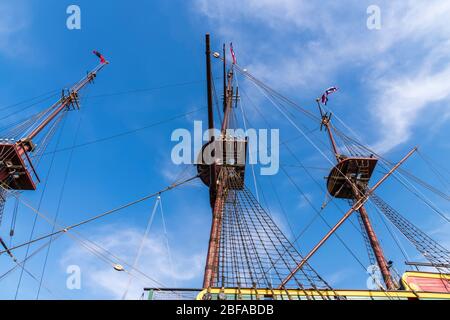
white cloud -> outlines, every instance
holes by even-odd
[[[343,270],[338,270],[327,275],[327,281],[332,287],[336,288],[351,277],[352,277],[352,270],[350,269],[341,269]]]
[[[357,1],[338,2],[334,1],[322,1],[318,2],[291,0],[276,1],[198,0],[195,6],[201,13],[209,18],[214,29],[223,40],[233,40],[241,61],[249,71],[284,92],[288,89],[294,96],[301,92],[304,97],[313,97],[325,87],[340,79],[351,78],[353,82],[363,87],[362,93],[354,97],[355,104],[362,105],[361,101],[366,102],[369,112],[358,106],[362,115],[370,113],[377,139],[373,144],[378,151],[385,152],[410,139],[413,126],[427,124],[422,115],[439,101],[444,109],[450,98],[450,65],[448,61],[450,30],[447,20],[450,15],[450,3],[445,1],[406,1],[402,2],[380,1],[382,28],[376,32],[366,29],[367,7],[372,3]]]
[[[449,236],[450,232],[450,227],[448,223],[444,223],[436,227],[432,230],[429,233],[430,236],[445,248],[450,251],[450,240]]]
[[[8,57],[16,57],[21,54],[25,53],[25,46],[22,40],[17,35],[26,28],[28,24],[29,18],[24,7],[21,4],[14,1],[8,3],[4,2],[0,3],[0,53]]]
[[[442,101],[448,101],[450,94],[450,65],[444,67],[441,71],[435,72],[426,67],[418,71],[416,75],[400,76],[394,79],[390,79],[384,83],[380,83],[382,93],[379,98],[375,100],[377,107],[374,115],[385,130],[380,141],[374,148],[378,150],[389,150],[397,145],[406,141],[410,138],[412,127],[416,122],[417,118],[426,110],[436,106],[433,104]]]
[[[299,202],[298,204],[298,208],[300,209],[309,208],[311,203],[314,203],[313,199],[313,195],[310,193],[305,193],[301,195],[300,196]]]
[[[165,287],[177,285],[183,287],[185,283],[197,278],[202,273],[204,258],[202,254],[175,250],[171,246],[172,266],[166,249],[165,240],[159,232],[154,232],[153,228],[148,239],[145,240],[144,245],[137,269],[158,282],[157,284],[135,271],[131,272],[134,276],[127,297],[131,299],[138,299],[143,292],[143,287],[161,287],[161,283]],[[87,251],[78,244],[74,244],[66,252],[61,261],[63,268],[73,264],[80,266],[82,274],[82,289],[88,289],[92,295],[102,297],[110,297],[116,299],[121,299],[129,279],[128,273],[115,271],[112,266]],[[117,264],[121,264],[128,270],[124,263],[132,265],[141,242],[144,231],[126,226],[110,226],[98,229],[91,233],[96,235],[88,238],[120,258]]]

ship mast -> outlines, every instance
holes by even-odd
[[[417,149],[416,146],[395,165],[380,179],[370,188],[368,184],[378,160],[372,156],[368,157],[359,157],[355,156],[347,157],[340,154],[336,144],[330,123],[331,114],[324,113],[320,105],[319,101],[317,101],[322,118],[321,122],[321,126],[325,126],[329,136],[331,145],[336,157],[337,164],[331,171],[327,179],[327,188],[330,195],[336,198],[346,199],[353,202],[352,206],[330,230],[311,250],[297,265],[281,283],[280,288],[285,288],[286,284],[305,266],[308,261],[319,249],[355,211],[358,211],[363,221],[364,228],[375,256],[387,289],[392,290],[396,289],[384,256],[381,246],[375,233],[364,205],[367,200],[373,195],[375,190],[395,172]]]
[[[223,186],[224,179],[218,179],[218,175],[220,168],[216,163],[210,164],[210,182],[209,186],[210,192],[210,200],[212,208],[212,222],[204,276],[203,287],[208,288],[212,287],[217,277],[219,258],[220,239],[222,230],[222,211],[225,200],[223,194],[224,184]],[[229,118],[232,106],[233,98],[233,73],[232,69],[226,74],[226,68],[225,45],[223,45],[223,67],[224,107],[223,111],[224,115],[221,126],[221,135],[225,136],[229,123]],[[214,143],[214,137],[212,132],[214,128],[213,115],[212,90],[211,63],[210,35],[206,34],[205,40],[206,44],[206,58],[207,86],[208,108],[208,117],[210,133],[210,143]]]
[[[69,108],[79,108],[79,91],[94,80],[97,74],[108,62],[104,61],[87,74],[87,75],[68,90],[68,94],[63,94],[61,98],[48,109],[48,113],[37,125],[33,125],[26,129],[31,131],[18,141],[13,143],[9,141],[0,143],[1,148],[0,157],[0,183],[4,189],[17,190],[36,190],[36,185],[33,176],[39,181],[37,173],[30,158],[29,153],[34,151],[36,147],[32,140],[41,132],[61,114],[65,110]]]
[[[66,108],[71,105],[75,105],[79,108],[79,102],[78,95],[79,91],[94,80],[97,74],[107,63],[101,63],[84,77],[84,78],[74,85],[69,90],[69,95],[63,97],[57,102],[53,105],[54,111],[49,115],[30,133],[21,142],[30,141],[44,129],[58,114]]]
[[[395,289],[390,271],[384,253],[374,229],[366,209],[364,205],[361,205],[358,210],[364,226],[365,231],[372,249],[384,281],[388,290]],[[330,141],[331,147],[338,164],[343,160],[336,143],[330,122],[332,114],[324,112],[320,104],[319,99],[316,99],[321,117],[321,126],[325,127]],[[354,204],[362,200],[364,193],[357,187],[356,183],[351,183]]]
[[[369,187],[369,183],[379,158],[384,161],[381,157],[372,155],[366,156],[357,153],[348,145],[350,155],[341,154],[335,136],[339,134],[331,124],[331,113],[325,113],[318,100],[321,129],[325,127],[336,162],[327,179],[327,191],[333,197],[347,200],[351,206],[338,221],[305,256],[297,252],[293,246],[277,227],[244,184],[245,161],[243,166],[237,166],[224,161],[230,153],[226,154],[227,145],[241,143],[246,151],[246,139],[240,142],[228,131],[235,91],[238,100],[238,88],[233,88],[233,72],[241,70],[234,60],[227,72],[224,44],[222,58],[218,52],[210,53],[210,37],[206,34],[206,59],[208,110],[208,126],[211,130],[208,142],[203,146],[201,157],[213,155],[213,161],[206,163],[202,160],[197,166],[200,179],[209,187],[212,220],[203,283],[203,288],[208,289],[204,299],[211,299],[212,293],[219,289],[222,297],[226,288],[236,288],[239,296],[241,288],[251,288],[255,290],[259,287],[287,290],[290,286],[298,289],[306,286],[317,289],[317,283],[323,288],[330,290],[331,286],[323,280],[311,266],[308,261],[352,215],[357,212],[372,264],[377,264],[387,290],[398,289],[391,275],[391,271],[365,206],[366,202],[377,198],[374,192],[418,149],[414,148],[392,167],[380,179]],[[217,137],[211,132],[215,128],[213,118],[213,90],[211,62],[211,55],[223,61],[223,120]],[[401,224],[400,229],[409,240],[412,236],[410,230],[414,229],[414,237],[426,238],[410,224],[400,219],[398,213],[384,203],[380,203],[395,225]],[[427,248],[416,245],[427,257],[429,251],[434,253],[433,260],[441,261],[443,249],[428,249],[436,244],[427,238]],[[259,84],[251,75],[249,78]],[[207,146],[209,151],[204,155]]]

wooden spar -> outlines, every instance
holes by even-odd
[[[223,95],[224,93],[223,100],[223,110],[225,110],[226,106],[225,92],[226,90],[226,75],[227,77],[226,70],[226,46],[227,45],[223,44]]]
[[[337,160],[338,161],[340,160],[339,155],[340,157],[338,150],[335,140],[330,127],[330,119],[327,117],[328,120],[323,124],[326,126],[329,137],[335,157]],[[322,121],[324,121],[323,119]]]
[[[38,134],[62,111],[68,106],[73,103],[76,103],[78,99],[78,92],[95,78],[97,73],[108,63],[102,63],[93,70],[87,74],[85,78],[84,78],[76,84],[70,89],[70,93],[67,97],[62,97],[54,106],[55,110],[47,117],[29,134],[22,141],[30,141]],[[30,148],[29,144],[25,144],[26,152]]]
[[[210,186],[210,196],[213,189],[214,195],[214,199],[212,223],[211,227],[210,236],[203,283],[203,288],[211,288],[214,284],[217,277],[219,258],[220,240],[222,228],[222,213],[225,200],[223,196],[223,183],[224,179],[217,178],[216,166],[213,164],[210,169],[214,177],[211,181]],[[221,127],[222,134],[225,134],[228,124],[229,115],[232,109],[233,93],[232,81],[233,79],[233,72],[229,71],[227,78],[224,77],[224,89],[225,87],[224,96],[225,105],[224,110],[224,115]],[[207,69],[211,67],[208,64],[212,63],[207,57]],[[209,46],[209,35],[206,38],[206,45]],[[207,90],[211,90],[210,85]]]
[[[216,197],[215,204],[213,210],[213,215],[210,233],[210,237],[208,246],[208,250],[205,269],[203,284],[203,288],[208,288],[212,287],[217,276],[218,268],[218,262],[220,242],[221,229],[222,219],[222,208],[224,204],[223,199],[221,195],[223,186],[219,183],[218,190],[218,196]]]
[[[215,127],[214,124],[213,103],[212,82],[211,56],[210,37],[209,32],[205,36],[205,44],[206,66],[207,92],[208,119],[209,139],[210,144],[214,139],[214,133],[213,131]],[[209,166],[209,179],[210,183],[209,187],[210,199],[214,199],[216,192],[216,187],[214,182],[216,179],[216,167],[214,163]]]
[[[373,227],[366,209],[363,204],[358,211],[361,217],[361,219],[371,247],[373,251],[376,260],[384,281],[388,290],[394,290],[395,288],[389,268],[388,268],[385,256],[377,236]],[[362,198],[361,194],[355,183],[352,183],[353,194],[354,196],[355,202]]]
[[[10,189],[15,190],[36,190],[36,184],[33,178],[33,173],[39,183],[40,181],[31,158],[28,153],[34,150],[35,146],[32,140],[63,111],[70,106],[78,107],[78,94],[80,90],[93,80],[98,72],[109,62],[105,62],[100,64],[90,72],[81,80],[71,87],[68,95],[64,95],[55,103],[50,107],[43,118],[29,134],[18,141],[14,143],[4,142],[0,143],[1,149],[1,153],[3,165],[0,169],[0,182],[4,184]]]
[[[438,263],[420,262],[415,262],[405,261],[405,265],[419,267],[419,266],[424,267],[443,268],[450,268],[450,264]]]
[[[215,164],[211,164],[210,169],[210,186],[209,184],[210,192],[210,199],[215,199],[213,207],[211,228],[205,267],[203,283],[203,288],[210,288],[217,274],[217,269],[218,265],[216,262],[218,254],[220,234],[221,222],[221,209],[219,208],[220,202],[216,194],[216,168]],[[206,55],[207,88],[208,118],[209,126],[210,142],[214,141],[213,131],[214,127],[213,116],[212,93],[211,64],[210,35],[206,33],[205,37]],[[221,194],[221,188],[219,184],[218,189]]]
[[[211,142],[213,138],[213,134],[212,129],[214,129],[213,106],[212,88],[211,65],[211,58],[210,39],[210,35],[206,33],[205,37],[206,47],[205,55],[206,53],[206,68],[207,90],[207,95],[208,117],[208,127],[210,131],[210,140]]]
[[[227,84],[225,93],[224,97],[226,101],[226,105],[224,111],[224,116],[221,128],[221,134],[225,134],[227,129],[228,129],[229,120],[229,116],[232,108],[233,94],[233,88],[232,84],[233,76],[233,71],[230,70],[228,73],[227,80]]]
[[[290,280],[305,264],[315,253],[330,237],[334,233],[351,215],[354,211],[359,210],[368,199],[371,194],[403,163],[418,149],[415,147],[403,158],[387,173],[363,196],[354,203],[354,204],[344,215],[338,222],[314,247],[303,259],[296,267],[282,282],[279,288],[284,288],[285,286]]]
[[[363,222],[363,224],[367,234],[376,259],[385,283],[388,290],[394,290],[395,286],[392,280],[391,274],[389,269],[381,246],[374,230],[367,212],[364,206],[361,206],[358,210]]]
[[[394,285],[392,279],[383,251],[369,217],[367,211],[363,205],[358,210],[362,220],[364,228],[368,238],[369,238],[369,242],[374,254],[385,283],[388,289],[394,289]],[[336,159],[339,163],[342,159],[340,158],[340,154],[335,141],[330,123],[331,118],[331,114],[324,113],[320,104],[319,99],[316,99],[321,116],[321,124],[324,125],[327,131],[332,148]],[[361,199],[360,191],[353,182],[349,181],[351,183],[353,196],[356,201]]]
[[[331,114],[329,115],[326,113],[324,113],[319,101],[320,101],[320,99],[316,99],[316,100],[319,110],[321,117],[321,125],[324,125],[327,131],[334,154],[337,161],[340,161],[338,148],[331,130],[330,123],[331,118]]]

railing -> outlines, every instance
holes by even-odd
[[[204,289],[180,288],[144,288],[144,298],[147,300],[196,300],[197,296]]]

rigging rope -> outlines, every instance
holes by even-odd
[[[3,120],[11,117],[15,115],[19,114],[28,109],[35,106],[40,103],[44,102],[56,96],[58,94],[54,94],[38,101],[28,105],[24,107],[17,111],[12,112],[4,116],[0,117],[0,120]]]
[[[152,278],[143,272],[136,268],[133,268],[132,266],[101,246],[88,239],[81,239],[81,235],[75,230],[73,228],[97,219],[109,214],[150,198],[179,186],[186,184],[198,177],[196,176],[180,182],[175,183],[156,193],[140,199],[132,203],[129,203],[119,208],[114,209],[82,222],[60,230],[53,233],[53,235],[58,235],[66,234],[71,238],[76,241],[89,252],[101,260],[107,263],[112,267],[114,267],[116,262],[117,261],[130,268],[129,272],[126,268],[123,271],[137,278],[138,277],[131,272],[133,272],[156,284],[163,288],[165,286],[155,279]],[[32,209],[32,210],[46,221],[52,225],[55,224],[51,220],[28,204],[25,200],[21,199],[21,202],[26,206]],[[47,235],[33,240],[30,243],[36,242],[42,239],[48,238],[52,235]],[[10,251],[28,244],[27,242],[20,245],[9,249]],[[104,254],[100,251],[103,251],[115,259],[115,261]],[[155,288],[156,291],[161,289]]]
[[[316,214],[307,225],[299,234],[293,241],[295,243],[300,240],[301,237],[313,223],[318,217],[322,220],[329,229],[333,228],[326,220],[322,215],[323,209],[318,209],[313,205],[311,201],[304,193],[295,182],[290,175],[288,175],[286,171],[282,169],[290,181],[294,186],[302,195],[310,206],[316,213]],[[334,235],[341,243],[344,247],[352,256],[359,264],[365,271],[366,268],[359,258],[356,255],[348,246],[338,233],[339,232],[335,232]]]
[[[9,236],[10,234],[10,245],[11,247],[13,237],[15,232],[15,228],[18,214],[19,200],[17,199],[15,199],[15,201],[12,218],[11,220],[10,231]],[[0,193],[4,193],[3,189],[0,189]]]
[[[254,163],[256,163],[253,158],[252,160],[253,155],[252,152],[249,152],[249,161],[250,161],[254,185],[256,198],[258,202],[260,202],[258,189],[255,172]],[[239,101],[240,110],[242,115],[242,119],[244,127],[245,132],[247,132],[247,123],[246,119],[247,119],[242,103],[242,99],[239,99],[239,97],[236,97],[237,100],[236,103]],[[235,79],[238,84],[238,80],[236,76]]]
[[[175,271],[172,256],[170,248],[168,234],[167,230],[166,225],[163,208],[162,201],[161,197],[159,197],[160,203],[160,210],[162,223],[165,241],[166,248],[168,256],[168,258],[172,274],[175,274]],[[176,278],[175,280],[175,284],[177,287]]]
[[[26,258],[21,261],[20,260],[20,265],[24,265],[25,262],[29,260],[33,257],[35,256],[46,247],[49,243],[49,241],[48,241],[39,247],[33,252],[26,257]],[[19,264],[16,264],[16,265],[0,275],[0,281],[1,281],[11,274],[20,267]],[[62,235],[61,233],[58,237]]]
[[[45,181],[43,187],[43,189],[40,195],[38,204],[37,209],[39,211],[42,204],[43,198],[47,189],[48,183],[48,179],[52,170],[55,158],[55,155],[53,155],[50,161],[49,167],[47,172]],[[19,293],[23,275],[24,268],[23,268],[20,273],[16,289],[15,299],[16,301]],[[33,220],[32,227],[30,232],[29,241],[32,240],[34,234],[37,221],[38,215],[35,215]],[[24,267],[30,250],[30,245],[27,245],[24,261]],[[56,145],[59,145],[62,135],[63,130],[61,130],[57,138]],[[61,116],[53,125],[54,127],[58,125],[62,118]],[[19,196],[16,196],[16,202],[21,200]],[[2,184],[1,190],[6,190]],[[65,124],[65,121],[62,122],[63,129]]]
[[[51,233],[38,237],[34,239],[18,245],[13,246],[10,250],[12,251],[19,248],[25,246],[61,233],[65,233],[86,224],[104,217],[116,212],[145,201],[154,197],[160,194],[171,190],[175,188],[191,181],[197,178],[199,176],[195,176],[181,182],[171,185],[155,193],[145,196],[141,198],[125,204],[92,217],[79,222],[59,229]],[[20,200],[23,204],[28,207],[37,214],[42,216],[41,212],[37,210],[32,206],[26,202],[22,198]],[[0,255],[1,254],[7,251],[0,251]],[[0,187],[4,188],[3,186]]]
[[[195,81],[178,82],[180,83],[168,84],[149,88],[139,89],[134,89],[123,91],[108,93],[92,95],[88,98],[91,99],[95,98],[112,97],[123,95],[132,94],[146,92],[163,89],[178,87],[186,86],[196,84],[201,84],[205,82],[205,80],[193,80]]]
[[[372,246],[370,242],[370,240],[365,227],[364,224],[364,223],[360,214],[357,214],[357,219],[359,223],[361,230],[361,232],[368,256],[369,262],[370,265],[374,265],[376,264],[376,260]]]
[[[297,260],[301,258],[300,254],[277,226],[269,215],[260,205],[252,194],[234,173],[232,168],[222,167],[219,179],[224,181],[224,189],[217,195],[224,201],[221,209],[222,215],[220,245],[219,251],[221,255],[217,277],[212,280],[215,287],[234,287],[243,288],[272,287],[279,284],[295,265]],[[295,278],[296,285],[301,288],[308,287],[315,288],[319,286],[323,288],[331,288],[308,264]],[[274,271],[270,278],[268,274],[269,268]]]
[[[236,66],[236,70],[237,70],[251,80],[252,84],[253,82],[257,88],[261,90],[261,88],[272,94],[276,97],[282,100],[296,108],[308,116],[315,121],[319,121],[321,120],[309,111],[299,106],[294,102],[285,97],[268,86],[261,81],[257,79],[249,73],[238,66]],[[367,151],[375,155],[379,158],[383,160],[383,158],[375,152],[367,147],[361,144],[359,141],[349,137],[344,134],[335,128],[333,128],[335,132],[342,136],[344,136],[355,143],[355,145],[362,149]],[[279,110],[294,126],[297,130],[301,131],[285,113],[277,107],[275,102],[271,99],[263,92],[263,93]],[[422,197],[418,198],[423,201],[428,205],[435,211],[436,211],[436,208]],[[311,144],[313,142],[305,136],[305,137]],[[323,155],[325,155],[320,150],[316,147],[317,150]],[[437,211],[442,217],[442,213],[438,212],[440,210]],[[342,120],[338,119],[340,122],[344,122]],[[443,217],[447,220],[449,218]],[[401,168],[399,171],[403,171]],[[348,127],[345,123],[343,124]]]
[[[90,251],[91,251],[91,253],[98,255],[98,252],[94,251],[95,250],[94,248],[90,248],[87,244],[83,243],[82,244],[83,246]],[[43,112],[37,115],[40,117],[41,117],[42,114],[46,112],[47,111],[43,111]],[[146,278],[148,278],[153,281],[153,282],[158,283],[158,282],[148,277]],[[27,122],[27,123],[31,123],[29,122],[31,121]],[[47,220],[48,222],[48,219]]]
[[[46,96],[50,94],[58,94],[56,93],[60,90],[52,90],[41,94],[31,98],[28,98],[20,102],[4,106],[0,107],[0,111],[1,111],[18,106],[22,104],[24,104],[40,98]]]
[[[82,147],[110,140],[131,134],[140,131],[160,125],[164,124],[177,119],[186,117],[190,115],[198,112],[205,109],[207,107],[202,107],[182,114],[176,115],[167,119],[158,121],[142,127],[135,129],[126,131],[106,137],[97,139],[72,146],[72,147],[63,148],[43,153],[43,155],[49,155],[60,152],[69,151],[73,149]]]
[[[386,223],[387,218],[377,206],[373,205],[372,207],[374,208],[384,225],[387,230],[401,252],[406,261],[410,261],[410,258],[408,254],[402,245],[399,238],[397,236],[391,229],[387,222]],[[416,268],[418,270],[417,265]]]
[[[433,172],[444,187],[448,193],[450,189],[450,185],[449,183],[441,173],[437,169],[435,165],[433,165],[432,161],[425,156],[425,155],[420,152],[418,152],[419,155],[423,160],[425,162],[429,165],[430,168]]]
[[[421,230],[406,219],[374,193],[369,198],[384,214],[399,231],[408,239],[425,258],[435,265],[450,265],[450,252],[445,248],[431,238]]]
[[[325,194],[327,194],[327,190],[325,190],[322,184],[317,181],[310,173],[307,169],[310,167],[305,166],[300,160],[292,151],[287,144],[290,140],[295,140],[297,137],[295,138],[286,140],[280,143],[280,146],[284,146],[288,151],[300,165],[301,169],[302,167],[308,175],[319,187]],[[253,102],[252,106],[263,119],[270,129],[270,125],[269,123],[265,117],[259,110]],[[344,213],[344,211],[334,202],[332,201],[336,198],[332,198],[327,204],[331,202],[333,202],[334,206],[342,213]],[[359,232],[358,227],[357,229],[354,225],[352,221],[350,221],[354,228]],[[304,137],[304,133],[298,136],[299,137]],[[312,130],[307,133],[307,134],[312,132]],[[243,90],[244,94],[246,93]]]
[[[25,266],[20,262],[18,260],[15,256],[9,249],[6,245],[2,238],[0,238],[0,242],[1,244],[5,249],[12,260],[15,264],[17,266],[21,268],[21,272],[23,273],[24,272],[30,276],[33,280],[38,281],[38,280],[35,275],[25,268]],[[44,283],[44,288],[47,290],[53,295],[53,293]]]
[[[262,84],[257,81],[252,81],[256,86],[266,97],[285,117],[297,130],[301,132],[307,141],[314,145],[308,137],[302,133],[302,129],[297,126],[283,111],[283,110],[278,107],[274,100],[273,100],[256,84]],[[445,215],[422,194],[413,186],[412,187],[416,190],[412,191],[409,187],[408,189],[411,191],[442,217],[448,222],[449,218]],[[346,146],[351,154],[357,154],[357,150],[347,143],[346,142]],[[371,150],[363,146],[358,142],[354,145],[358,148],[360,148],[363,150]],[[316,149],[330,162],[324,154],[320,150],[320,149],[315,146]],[[339,133],[341,137],[347,138],[347,136],[343,134]],[[268,87],[263,84],[260,86],[264,89]],[[356,141],[353,139],[347,139],[351,141]],[[275,95],[278,97],[281,95],[277,94]],[[333,130],[338,132],[334,127]],[[371,152],[375,155],[377,153]],[[383,159],[382,157],[379,158]],[[254,80],[256,79],[251,79]]]
[[[293,240],[293,243],[297,243],[301,236],[314,221],[318,217],[320,216],[322,220],[326,223],[329,228],[332,228],[326,221],[317,209],[310,203],[308,198],[307,201],[317,213],[313,220],[309,223],[307,227]],[[337,233],[336,235],[339,240],[366,272],[366,269],[362,263],[353,252],[345,243],[339,236]],[[322,190],[323,186],[312,177],[309,172],[302,164],[303,168],[312,179],[317,183]],[[286,143],[282,143],[294,157],[299,163],[301,163],[299,159],[294,155]],[[266,123],[270,126],[268,122],[258,109],[253,103],[252,105],[255,109],[262,117]],[[294,123],[294,125],[301,133],[303,137],[306,137],[305,133],[299,128]],[[265,95],[272,103],[276,106],[275,102],[269,98]],[[350,220],[351,223],[356,230],[360,232],[354,225],[352,221]],[[338,208],[342,213],[344,211],[338,207]],[[314,147],[320,151],[317,146]],[[278,108],[277,108],[280,112],[282,111]],[[334,202],[332,203],[337,206]],[[291,119],[285,117],[289,120]],[[285,170],[282,168],[283,172]]]
[[[280,107],[274,100],[269,97],[265,91],[263,91],[261,87],[257,86],[255,82],[253,82],[254,84],[260,91],[272,104],[291,124],[295,129],[301,133],[305,140],[306,140],[321,154],[323,158],[327,161],[333,166],[336,164],[316,145],[308,136],[303,129],[302,129],[290,118],[288,114],[284,111]],[[336,169],[342,176],[345,179],[352,185],[352,181],[344,174],[342,172],[339,168],[335,167]],[[364,196],[363,192],[357,188],[356,191],[362,196]]]
[[[6,200],[6,192],[4,190],[0,190],[0,227],[1,225],[3,220],[3,216]]]
[[[160,203],[160,196],[158,196],[153,208],[147,224],[147,226],[143,236],[142,237],[139,247],[132,266],[135,268],[137,267],[145,244],[145,242],[148,238],[149,233],[152,225],[157,208]],[[122,300],[126,300],[128,293],[132,280],[131,275],[128,279],[128,281],[123,294],[122,296]]]
[[[72,162],[74,151],[73,148],[70,154],[69,158],[63,178],[63,182],[61,187],[58,201],[56,211],[54,218],[55,224],[57,221],[59,216],[60,210],[68,176]],[[43,265],[40,277],[39,285],[36,297],[36,300],[39,300],[40,293],[41,289],[41,285],[43,281],[45,274],[48,258],[50,252],[53,239],[53,235],[48,242],[50,242],[47,248]],[[73,145],[75,145],[78,137],[82,121],[82,116],[80,113],[80,116],[73,140]],[[53,225],[51,231],[53,233],[55,229],[55,225]]]
[[[432,192],[446,200],[450,200],[450,195],[446,194],[440,190],[436,188],[419,178],[410,172],[403,168],[398,168],[397,174],[401,175],[405,175],[405,178],[409,178],[427,189]],[[366,152],[374,155],[384,163],[389,166],[393,166],[393,163],[374,151],[367,147],[362,144],[356,140],[348,136],[343,133],[336,130],[339,135],[348,141],[352,142],[362,150]],[[422,201],[425,200],[418,198]],[[410,191],[412,190],[407,190]]]
[[[450,223],[450,218],[441,210],[430,200],[421,192],[413,185],[400,175],[394,173],[393,175],[394,179],[395,179],[400,182],[403,186],[421,200],[431,209],[436,213],[443,219],[448,223]]]

